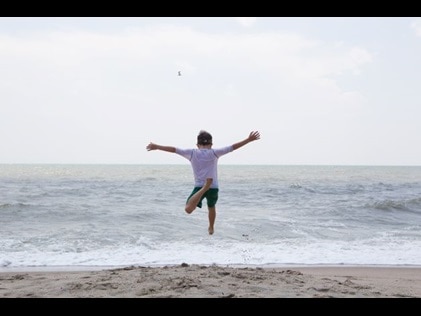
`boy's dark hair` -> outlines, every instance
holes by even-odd
[[[202,129],[199,133],[199,135],[197,137],[197,144],[202,145],[207,145],[212,144],[212,138],[211,134],[203,130]]]

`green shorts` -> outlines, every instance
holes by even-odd
[[[207,206],[209,207],[213,207],[215,206],[218,199],[218,193],[219,189],[217,188],[210,188],[209,190],[205,192],[198,204],[197,207],[201,208],[203,199],[206,198],[207,200]],[[188,201],[191,197],[193,195],[202,188],[200,187],[195,187],[189,196],[187,200]]]

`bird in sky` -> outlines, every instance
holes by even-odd
[[[181,76],[181,71],[178,71],[178,76]]]

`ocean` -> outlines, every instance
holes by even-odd
[[[219,196],[214,236],[208,234],[207,208],[197,209],[190,215],[184,212],[185,201],[193,188],[193,175],[189,164],[173,165],[98,165],[0,164],[0,270],[5,271],[12,269],[103,268],[127,266],[157,266],[187,264],[251,266],[316,265],[421,265],[421,166],[294,166],[272,165],[219,165]]]

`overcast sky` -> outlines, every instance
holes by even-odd
[[[108,18],[0,17],[0,163],[79,163],[184,164],[186,159],[170,153],[145,150],[149,142],[185,148],[195,147],[197,134],[202,128],[212,134],[214,147],[226,146],[246,138],[251,131],[259,130],[262,138],[220,159],[220,164],[421,165],[421,18],[375,17],[232,18],[226,17]]]

